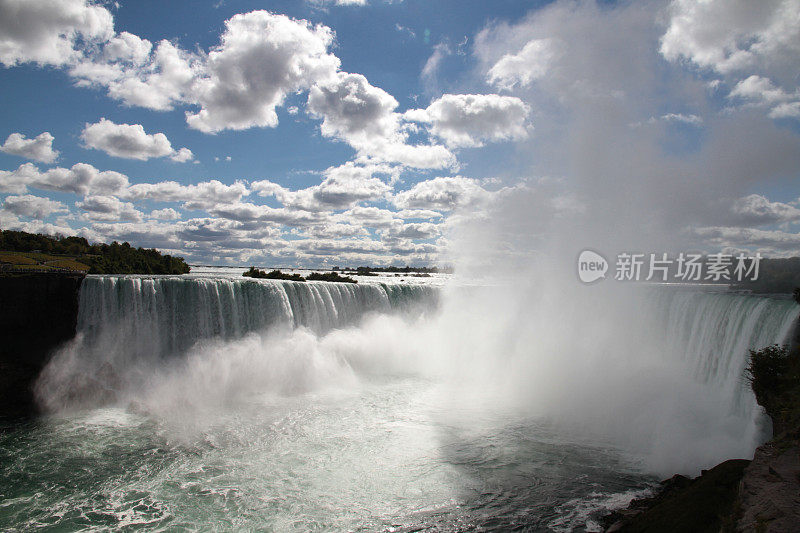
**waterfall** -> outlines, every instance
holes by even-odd
[[[463,297],[449,295],[444,299],[438,335],[429,335],[427,344],[446,353],[444,374],[456,374],[450,381],[468,384],[454,396],[461,402],[471,401],[472,391],[485,393],[477,401],[552,422],[592,442],[606,442],[629,452],[654,472],[664,475],[679,473],[691,474],[731,457],[749,458],[754,448],[767,437],[768,421],[752,394],[745,372],[750,350],[786,341],[800,309],[793,300],[731,293],[709,287],[602,285],[585,288],[574,283],[520,283],[480,288]]]
[[[755,401],[744,375],[750,350],[786,342],[798,315],[797,305],[791,300],[720,292],[704,292],[682,289],[662,288],[656,291],[656,307],[658,318],[663,324],[664,342],[670,353],[682,356],[697,381],[723,388],[730,396],[731,408],[741,413],[752,408]]]
[[[359,284],[206,278],[88,276],[84,281],[80,293],[78,332],[85,337],[113,336],[117,346],[143,354],[165,357],[183,352],[198,340],[214,337],[231,339],[274,326],[305,327],[317,333],[354,325],[367,314],[401,312],[435,308],[439,299],[439,288],[426,285]],[[699,381],[739,385],[748,350],[783,341],[789,333],[798,308],[791,300],[735,294],[659,287],[650,292],[648,310],[664,328],[662,341],[672,352],[683,356]]]
[[[317,333],[352,325],[368,313],[387,313],[395,311],[407,311],[417,305],[434,306],[438,293],[437,288],[428,286],[391,286],[383,284],[361,284],[264,280],[201,279],[166,277],[105,277],[88,276],[80,291],[78,332],[88,338],[113,337],[115,342],[105,344],[123,347],[134,357],[148,356],[165,357],[181,353],[199,340],[214,337],[233,339],[248,333],[276,326],[305,327]]]
[[[797,306],[793,301],[692,288],[659,287],[637,291],[623,299],[559,298],[543,301],[528,297],[524,287],[452,287],[446,291],[431,285],[364,283],[356,284],[237,279],[128,276],[88,276],[81,287],[77,337],[55,354],[37,382],[37,396],[45,409],[56,410],[115,402],[159,402],[179,406],[190,397],[194,403],[215,404],[237,394],[300,392],[330,383],[350,383],[369,376],[422,375],[439,381],[470,384],[457,395],[460,402],[475,392],[499,389],[498,394],[534,416],[544,416],[613,437],[613,441],[666,456],[664,470],[673,468],[686,438],[704,442],[684,466],[709,465],[721,453],[744,456],[764,437],[763,418],[744,375],[749,350],[785,341],[796,318]]]
[[[663,476],[678,472],[695,476],[701,468],[708,468],[727,458],[751,458],[754,449],[771,436],[771,422],[756,401],[748,380],[746,370],[749,360],[749,351],[787,342],[798,317],[798,305],[790,299],[730,293],[719,290],[660,287],[650,290],[644,312],[648,313],[654,326],[652,341],[642,344],[663,361],[649,377],[626,386],[631,390],[639,388],[639,394],[625,399],[613,412],[620,419],[610,423],[622,437],[621,441],[640,451],[648,468]]]
[[[316,335],[323,335],[332,330],[356,325],[365,317],[375,314],[394,314],[416,316],[436,308],[439,294],[438,287],[419,285],[391,285],[379,283],[359,283],[299,282],[276,280],[123,276],[88,276],[81,287],[76,338],[57,352],[37,380],[36,391],[40,404],[50,410],[101,404],[116,400],[121,389],[140,387],[173,360],[178,360],[199,343],[216,341],[233,343],[249,335],[266,335],[272,332],[302,329]],[[268,341],[263,341],[254,351],[269,351]],[[220,345],[217,350],[224,352],[232,345]]]

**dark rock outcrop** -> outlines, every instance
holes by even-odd
[[[797,444],[777,443],[772,442],[761,446],[757,449],[753,460],[746,470],[740,489],[740,515],[737,525],[736,531],[795,532],[800,525],[800,448]]]
[[[728,460],[709,470],[705,470],[698,478],[691,479],[678,475],[663,482],[660,488],[653,497],[639,500],[634,500],[628,508],[611,514],[605,521],[609,526],[606,532],[706,532],[713,533],[732,530],[731,517],[737,504],[738,487],[745,468],[751,462],[746,460]]]
[[[0,276],[0,417],[21,417],[37,413],[32,388],[37,376],[48,360],[52,352],[62,344],[75,336],[77,323],[79,290],[84,277],[82,274],[35,273]]]

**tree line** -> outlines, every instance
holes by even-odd
[[[115,241],[110,244],[100,243],[90,244],[84,237],[70,236],[53,236],[8,230],[1,230],[0,235],[0,250],[14,252],[39,252],[48,254],[68,256],[89,267],[89,274],[152,274],[159,275],[188,273],[191,269],[182,258],[160,253],[157,249],[134,248],[127,242],[119,243]]]

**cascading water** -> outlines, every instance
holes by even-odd
[[[710,434],[715,426],[739,442],[739,446],[731,447],[729,453],[733,456],[748,458],[752,450],[771,435],[771,423],[756,402],[746,375],[746,369],[750,350],[787,342],[798,317],[798,306],[791,300],[728,293],[719,291],[661,288],[653,292],[656,322],[664,325],[655,341],[664,345],[665,352],[685,366],[686,372],[699,386],[704,400],[711,398],[719,404],[712,410],[713,419],[708,421],[700,419],[698,426],[706,423]],[[719,455],[714,461],[725,458]]]
[[[421,285],[362,284],[207,278],[88,276],[81,287],[76,340],[59,353],[43,373],[38,386],[38,394],[45,407],[57,410],[75,403],[82,405],[93,400],[107,401],[113,389],[136,378],[135,374],[160,365],[163,360],[183,354],[200,340],[215,338],[223,340],[238,339],[249,333],[304,328],[316,334],[357,324],[364,316],[380,313],[407,314],[436,308],[439,292],[436,287]],[[100,395],[92,399],[93,389]]]
[[[690,289],[638,288],[617,300],[585,291],[543,293],[522,286],[458,287],[364,283],[353,285],[212,278],[129,277],[88,277],[80,297],[79,336],[55,355],[38,383],[39,399],[56,414],[0,436],[0,477],[18,479],[0,511],[0,528],[51,525],[66,528],[112,527],[379,530],[393,528],[455,530],[479,526],[503,528],[522,523],[534,529],[595,530],[591,517],[605,507],[622,505],[654,483],[653,473],[693,472],[726,458],[749,454],[760,438],[760,415],[743,375],[748,350],[785,340],[797,315],[793,301]]]
[[[740,412],[753,406],[754,398],[746,381],[743,377],[750,349],[758,349],[772,344],[785,342],[797,318],[797,306],[792,300],[749,296],[719,292],[662,289],[655,292],[657,299],[656,309],[660,311],[658,318],[664,325],[664,335],[662,339],[672,353],[683,354],[687,364],[698,381],[719,386],[730,392],[731,408]]]
[[[88,337],[114,335],[116,349],[135,352],[133,356],[152,355],[162,357],[181,353],[197,341],[209,337],[237,338],[247,333],[278,326],[305,327],[317,333],[352,325],[368,313],[388,313],[418,305],[435,306],[438,288],[421,285],[408,286],[379,284],[362,284],[216,279],[201,279],[122,277],[90,277],[84,281],[80,295],[78,332]]]

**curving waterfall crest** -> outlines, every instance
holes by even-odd
[[[163,366],[185,354],[201,341],[233,342],[248,335],[304,329],[315,335],[322,335],[334,329],[353,326],[370,314],[399,314],[413,317],[437,308],[440,289],[432,286],[361,283],[299,282],[272,280],[122,276],[88,276],[81,287],[76,338],[58,351],[39,377],[35,392],[42,406],[50,410],[106,403],[117,399],[119,391],[151,380]],[[264,339],[254,351],[269,351],[269,340]],[[221,343],[219,350],[223,356],[226,349]],[[246,368],[237,371],[248,373]]]
[[[324,333],[332,329],[352,325],[368,313],[385,313],[410,310],[418,305],[431,309],[437,303],[438,289],[428,286],[310,282],[303,283],[275,280],[253,280],[120,277],[87,277],[81,289],[77,330],[88,339],[111,334],[129,349],[135,347],[139,356],[165,357],[183,352],[198,340],[214,337],[230,339],[275,326],[305,327],[317,333]]]
[[[740,410],[754,405],[754,397],[744,376],[750,349],[759,349],[773,344],[786,342],[798,316],[798,307],[792,300],[718,292],[703,292],[692,290],[663,289],[655,291],[657,316],[665,332],[663,340],[670,352],[682,356],[697,381],[724,388],[730,395],[732,408]]]

